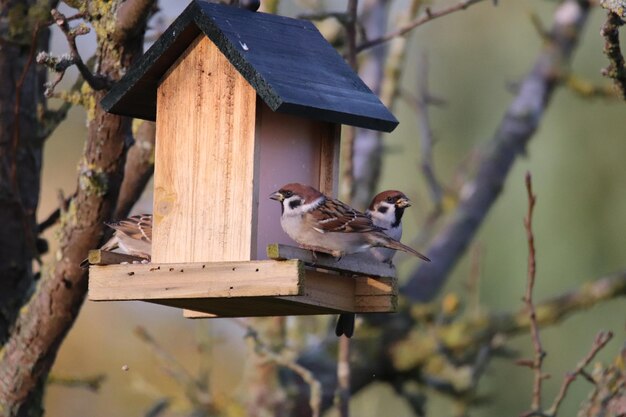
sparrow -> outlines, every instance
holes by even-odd
[[[292,183],[283,186],[269,197],[281,203],[281,226],[286,233],[303,248],[320,252],[328,253],[340,259],[343,255],[367,251],[372,248],[386,248],[392,251],[400,250],[410,253],[429,262],[428,258],[409,247],[386,235],[384,228],[374,224],[373,219],[370,215],[362,213],[340,201],[326,196],[315,188],[297,183]],[[337,323],[336,331],[337,336],[345,335],[351,338],[354,330],[354,314],[341,314]]]
[[[372,219],[374,225],[383,228],[386,235],[395,240],[400,241],[402,234],[402,225],[401,221],[404,213],[404,209],[411,206],[411,203],[404,193],[396,190],[388,190],[380,193],[375,196],[366,212]],[[370,249],[370,252],[374,258],[382,262],[392,264],[392,260],[395,254],[395,250],[379,247]]]
[[[410,201],[403,192],[395,190],[387,190],[376,195],[371,202],[366,212],[372,219],[374,225],[383,228],[385,234],[395,240],[400,241],[402,234],[402,225],[401,220],[404,213],[404,209],[411,206]],[[355,313],[345,313],[340,315],[336,325],[335,332],[338,337],[344,334],[348,337],[351,337],[354,331],[355,323]],[[391,265],[396,251],[394,250],[382,247],[369,248],[369,253],[376,259]]]
[[[145,259],[150,261],[151,255],[152,225],[152,214],[134,215],[120,221],[106,224],[114,230],[114,235],[100,248],[103,250],[112,251],[116,249],[123,253]]]
[[[107,251],[112,251],[117,250],[122,253],[142,258],[150,262],[151,257],[152,219],[152,214],[143,214],[134,216],[112,223],[106,223],[106,225],[114,230],[114,234],[100,249]],[[89,266],[88,258],[81,262],[80,266],[84,268]]]
[[[285,233],[303,248],[319,252],[327,253],[337,258],[350,254],[362,252],[374,247],[382,247],[394,250],[401,250],[428,261],[427,257],[409,247],[386,235],[383,228],[375,225],[371,217],[355,209],[340,201],[326,196],[315,188],[297,183],[289,183],[269,196],[270,198],[281,203],[281,226]]]

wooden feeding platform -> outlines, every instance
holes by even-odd
[[[366,313],[395,312],[397,304],[397,290],[394,267],[374,261],[365,256],[355,255],[347,256],[337,261],[329,255],[319,254],[314,257],[312,252],[289,246],[274,244],[268,246],[268,260],[224,262],[160,263],[141,263],[140,259],[99,250],[90,252],[89,299],[93,301],[125,301],[138,300],[184,309],[186,318],[304,315],[346,313]]]
[[[280,227],[280,207],[266,196],[285,184],[295,182],[311,185],[330,197],[337,197],[341,125],[391,132],[399,122],[310,22],[200,1],[193,1],[100,102],[104,109],[114,114],[156,121],[153,219],[150,263],[131,263],[134,259],[100,251],[90,254],[89,299],[97,301],[140,300],[185,309],[186,317],[228,317],[380,312],[396,311],[395,269],[366,257],[347,256],[339,261],[321,254],[314,258],[310,252],[278,244],[292,242]]]

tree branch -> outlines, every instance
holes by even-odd
[[[536,201],[536,197],[533,193],[532,188],[532,180],[531,175],[528,171],[525,179],[528,198],[528,211],[524,221],[524,226],[526,231],[529,251],[528,258],[528,270],[527,285],[524,300],[528,313],[530,325],[530,330],[533,343],[534,353],[534,359],[531,367],[534,372],[533,394],[532,399],[531,409],[536,411],[541,409],[541,388],[542,382],[545,377],[542,370],[543,361],[546,354],[542,347],[537,320],[537,316],[533,302],[533,292],[536,276],[536,262],[535,241],[532,226],[532,219]]]
[[[437,18],[445,16],[454,12],[467,9],[469,7],[482,1],[483,0],[464,0],[458,3],[440,10],[433,11],[429,8],[426,8],[425,12],[419,17],[395,30],[377,38],[365,41],[357,46],[357,53],[364,50],[389,41],[395,38],[404,36],[405,35],[412,30],[421,25]]]
[[[571,0],[562,3],[556,11],[554,25],[551,31],[551,42],[545,45],[538,57],[533,68],[522,83],[516,97],[509,107],[480,163],[476,179],[464,185],[461,200],[451,221],[435,238],[426,255],[433,261],[421,264],[411,275],[403,290],[413,301],[431,300],[444,283],[449,273],[463,254],[493,205],[499,196],[506,178],[517,157],[524,154],[526,146],[539,125],[558,82],[557,78],[552,75],[562,73],[562,68],[567,65],[577,44],[579,35],[588,15],[589,3]],[[568,13],[560,13],[561,8],[568,8]]]
[[[88,135],[83,157],[80,161],[76,196],[72,201],[65,217],[60,239],[59,260],[50,271],[50,275],[43,279],[17,321],[0,358],[0,413],[8,417],[37,413],[43,391],[43,386],[61,343],[77,317],[87,290],[86,273],[79,266],[89,250],[97,246],[103,234],[104,222],[110,220],[114,209],[122,178],[126,151],[126,139],[131,136],[130,119],[106,113],[98,104],[105,93],[96,90],[93,94],[93,107],[89,108]],[[130,39],[122,44],[117,44],[105,35],[99,34],[97,41],[100,72],[105,79],[118,79],[142,52],[142,37]],[[98,15],[99,24],[115,26],[115,17],[105,14]],[[145,22],[141,22],[141,34],[145,29]]]
[[[51,14],[56,24],[66,36],[70,50],[71,63],[75,64],[83,78],[95,92],[96,91],[110,88],[112,83],[110,79],[99,74],[93,74],[89,69],[82,59],[78,51],[76,43],[76,37],[82,35],[88,34],[90,30],[86,25],[81,24],[74,28],[69,27],[68,19],[56,9],[52,9]],[[59,77],[54,85],[58,84],[60,77]],[[64,69],[58,73],[63,74]]]
[[[154,151],[156,128],[155,123],[147,121],[137,121],[140,123],[135,134],[135,142],[128,151],[124,174],[124,179],[122,183],[119,196],[113,218],[119,219],[127,216],[134,205],[140,197],[154,172]]]
[[[602,74],[613,79],[615,86],[620,93],[622,98],[626,100],[626,69],[623,56],[621,51],[619,37],[619,28],[625,23],[618,14],[609,10],[606,20],[601,29],[601,33],[605,40],[604,52],[609,60],[609,66],[603,69]]]

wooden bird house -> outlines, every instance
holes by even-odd
[[[108,112],[156,122],[152,257],[151,264],[95,266],[90,267],[90,300],[140,299],[221,316],[301,314],[358,310],[358,295],[393,297],[392,269],[383,265],[373,267],[375,274],[359,270],[366,263],[347,260],[340,266],[327,259],[328,269],[365,275],[357,279],[337,279],[337,275],[307,267],[306,259],[283,261],[268,260],[267,246],[274,243],[272,258],[308,257],[305,251],[294,251],[281,245],[293,244],[280,228],[280,207],[267,197],[285,183],[298,182],[312,185],[328,195],[336,195],[341,124],[385,131],[393,131],[398,121],[359,78],[310,22],[194,0],[100,103]],[[388,311],[395,299],[378,309]],[[380,278],[364,277],[378,274]]]

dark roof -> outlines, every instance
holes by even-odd
[[[156,120],[156,92],[162,76],[202,31],[238,70],[256,91],[258,95],[272,110],[326,121],[390,132],[397,126],[398,121],[362,81],[310,22],[194,0],[164,33],[102,100],[101,104],[108,112],[149,120]]]

